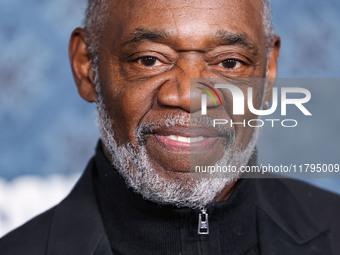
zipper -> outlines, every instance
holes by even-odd
[[[202,208],[200,214],[199,212],[198,229],[198,234],[201,235],[209,235],[209,227],[208,214],[206,210],[206,208]]]

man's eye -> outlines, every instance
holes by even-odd
[[[148,67],[152,67],[161,65],[161,63],[156,57],[148,56],[144,56],[140,58],[136,61],[139,63],[143,65],[144,66]]]
[[[240,67],[242,63],[240,61],[233,59],[228,59],[223,61],[218,65],[226,69],[236,69]]]

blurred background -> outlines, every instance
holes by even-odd
[[[37,0],[0,0],[0,166],[0,236],[60,201],[70,190],[93,154],[98,137],[98,133],[95,121],[95,105],[87,103],[79,97],[72,76],[68,58],[68,40],[73,29],[81,25],[86,4],[86,0],[61,0],[57,1]],[[340,40],[340,2],[336,0],[298,0],[272,0],[272,5],[275,29],[282,39],[279,73],[279,78],[339,78]],[[310,104],[314,117],[296,129],[264,128],[258,147],[260,163],[272,164],[309,163],[340,163],[340,137],[338,129],[340,125],[340,103],[337,97],[340,93],[340,84],[335,80],[329,83],[321,80],[319,86],[313,86],[312,93],[313,99]],[[340,194],[340,179],[314,179],[304,180]]]

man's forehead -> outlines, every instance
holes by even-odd
[[[176,8],[182,8],[187,7],[196,9],[207,8],[205,9],[216,8],[228,8],[232,7],[235,3],[249,5],[257,5],[262,6],[262,0],[170,0],[172,1],[166,0],[159,0],[155,1],[145,0],[141,0],[137,1],[133,0],[110,0],[109,3],[110,7],[115,8],[127,8],[131,10],[137,9],[141,9],[146,6],[152,9],[162,9],[162,8],[166,9],[171,7]]]
[[[108,9],[110,13],[122,14],[126,18],[132,20],[147,16],[151,18],[154,16],[159,17],[163,15],[172,15],[177,13],[182,14],[188,11],[192,14],[196,12],[199,14],[204,14],[209,15],[223,12],[227,15],[237,16],[250,13],[256,18],[256,15],[262,14],[262,0],[189,0],[159,0],[155,1],[145,0],[116,0],[108,2]],[[112,15],[111,18],[113,19],[116,17]],[[213,16],[209,17],[213,19]]]
[[[134,0],[126,0],[122,1],[118,1],[110,6],[107,11],[109,12],[107,25],[107,29],[118,32],[120,39],[126,41],[141,27],[156,31],[165,31],[173,35],[177,35],[178,38],[195,37],[199,40],[202,35],[215,34],[222,30],[239,31],[248,34],[254,38],[258,37],[259,33],[263,34],[262,11],[261,0],[210,0],[206,1],[194,0],[187,1],[177,0],[171,2],[163,0],[152,1],[146,0],[132,1]]]

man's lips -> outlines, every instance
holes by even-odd
[[[177,141],[185,143],[191,143],[200,142],[204,140],[206,138],[202,136],[192,137],[187,137],[175,135],[170,135],[165,137],[168,138],[174,141]]]
[[[173,151],[204,150],[210,148],[217,139],[222,137],[225,138],[214,129],[210,128],[202,127],[189,127],[176,126],[172,127],[165,127],[153,130],[153,132],[148,135],[154,136],[159,143],[168,150]]]
[[[184,126],[156,127],[155,126],[145,131],[144,135],[146,148],[151,161],[159,165],[162,169],[166,169],[177,172],[190,172],[190,171],[194,165],[206,165],[215,162],[222,157],[225,149],[225,143],[228,138],[227,133],[211,127]]]
[[[222,132],[212,127],[198,126],[170,126],[172,127],[167,127],[153,128],[151,132],[149,132],[149,134],[153,134],[167,136],[173,135],[177,136],[186,137],[201,137],[199,136],[208,137],[225,137],[225,133]]]
[[[214,142],[216,138],[208,137],[204,138],[204,137],[200,138],[196,137],[182,137],[176,136],[178,139],[176,140],[172,138],[169,138],[169,136],[155,135],[155,136],[159,143],[160,143],[166,148],[171,151],[183,151],[198,150],[202,150],[206,149],[211,146]],[[184,140],[199,140],[197,139],[202,139],[202,140],[194,142],[188,142]],[[175,135],[170,136],[175,137]]]

